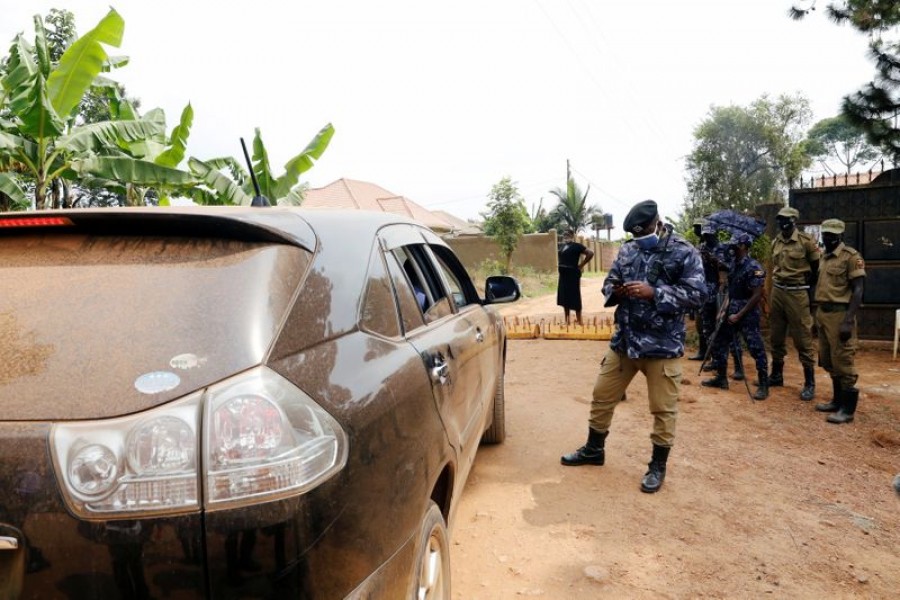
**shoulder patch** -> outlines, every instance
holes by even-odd
[[[752,274],[756,277],[760,277],[764,276],[764,271],[760,270],[755,270]]]
[[[860,257],[856,259],[856,269],[864,269],[865,265],[864,260]]]

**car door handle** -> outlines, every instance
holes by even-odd
[[[0,550],[14,550],[18,549],[19,542],[15,537],[5,536],[0,536]]]
[[[476,342],[480,343],[484,342],[484,335],[481,329],[480,328],[476,328],[475,338]]]
[[[435,356],[432,363],[431,372],[431,377],[434,382],[444,385],[448,381],[449,371],[449,365],[439,356]]]

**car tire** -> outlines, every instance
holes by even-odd
[[[414,571],[415,583],[413,598],[417,600],[450,600],[450,561],[449,554],[450,550],[447,530],[443,515],[435,502],[430,500],[422,524]]]
[[[485,444],[498,444],[503,442],[505,438],[505,407],[504,384],[504,371],[501,370],[497,383],[495,394],[493,400],[491,425],[484,431],[481,442]]]

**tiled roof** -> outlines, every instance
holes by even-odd
[[[375,184],[346,178],[341,178],[324,187],[307,190],[302,206],[306,208],[328,209],[341,208],[387,212],[412,218],[436,231],[448,232],[456,228],[444,218],[428,210],[403,196],[399,196]]]

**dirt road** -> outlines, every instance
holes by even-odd
[[[509,342],[506,389],[508,439],[502,446],[482,447],[460,506],[452,538],[453,599],[486,600],[531,597],[571,600],[601,598],[897,598],[900,593],[900,500],[891,488],[891,479],[900,469],[900,360],[892,363],[890,351],[866,350],[859,355],[861,397],[855,422],[847,426],[830,425],[798,396],[802,376],[794,354],[789,355],[784,388],[774,388],[769,400],[752,403],[742,383],[733,382],[729,391],[700,388],[696,362],[685,361],[677,440],[671,455],[665,485],[658,494],[641,494],[638,484],[649,460],[651,423],[642,375],[636,378],[614,417],[605,466],[561,467],[558,456],[584,444],[591,387],[607,342],[583,341],[515,340]],[[554,298],[540,298],[513,304],[505,311],[512,314],[556,313]],[[817,402],[830,397],[830,379],[819,369]],[[584,280],[586,311],[597,297],[599,281]]]

